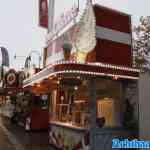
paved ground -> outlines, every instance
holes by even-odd
[[[0,150],[16,150],[13,144],[10,142],[8,138],[4,133],[1,127],[0,130]]]
[[[48,144],[48,136],[47,132],[32,132],[26,133],[23,128],[16,125],[13,125],[8,121],[5,122],[0,119],[0,150],[56,150]]]

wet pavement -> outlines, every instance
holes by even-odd
[[[5,121],[4,120],[0,118],[0,150],[56,150],[48,144],[48,135],[47,131],[35,132],[25,132],[25,130],[21,127],[20,126],[11,124],[9,120]]]

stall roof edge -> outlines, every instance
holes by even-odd
[[[117,13],[122,14],[122,15],[131,17],[131,14],[129,14],[123,11],[113,8],[106,6],[100,4],[96,2],[97,3],[93,4],[93,6],[103,8],[103,9],[107,9],[111,11],[113,11]]]

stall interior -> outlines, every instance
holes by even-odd
[[[90,108],[90,103],[91,99],[89,93],[88,79],[86,79],[79,77],[71,78],[73,77],[66,77],[62,76],[64,77],[58,78],[58,84],[57,88],[52,90],[51,95],[49,108],[50,112],[50,123],[55,123],[59,124],[68,125],[72,127],[82,128],[86,129],[89,128]],[[122,102],[122,84],[120,81],[108,79],[103,79],[101,78],[97,80],[96,90],[97,98],[97,123],[98,127],[112,127],[121,126]]]

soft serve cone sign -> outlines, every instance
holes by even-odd
[[[89,2],[85,9],[85,11],[83,13],[81,18],[80,19],[78,27],[79,28],[78,31],[76,38],[75,44],[77,56],[77,61],[83,63],[86,61],[87,54],[93,50],[95,48],[96,44],[96,35],[95,31],[96,23],[95,16],[91,2]]]

